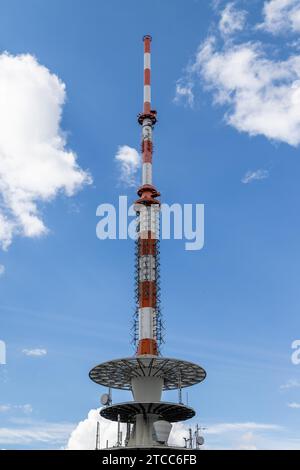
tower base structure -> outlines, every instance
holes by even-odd
[[[195,416],[195,412],[192,408],[181,403],[173,403],[161,401],[163,391],[179,389],[191,386],[201,382],[206,378],[206,372],[202,367],[187,361],[157,356],[136,356],[129,358],[119,359],[103,363],[94,367],[90,372],[90,378],[98,384],[110,388],[125,390],[131,390],[133,395],[133,401],[119,404],[110,404],[101,409],[100,415],[109,420],[127,424],[127,434],[124,445],[129,448],[139,448],[168,447],[168,440],[173,423],[189,420]],[[118,438],[117,447],[123,447]]]

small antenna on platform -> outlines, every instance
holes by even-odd
[[[200,427],[197,423],[195,433],[195,439],[196,449],[198,449],[202,446],[203,446],[205,442],[204,438],[200,433],[200,431],[205,430],[208,428]]]
[[[192,449],[193,447],[193,443],[192,430],[193,429],[189,428],[189,440],[188,438],[189,444],[189,448]]]
[[[178,398],[179,404],[183,404],[182,399],[182,389],[181,374],[181,370],[179,373],[178,387],[179,385],[178,392]]]
[[[125,447],[127,447],[130,439],[131,429],[131,425],[128,421],[127,423],[127,427],[125,441]]]
[[[99,450],[100,448],[100,425],[99,421],[97,421],[97,425],[96,438],[96,445],[95,450]]]
[[[120,414],[118,414],[118,421],[117,438],[117,447],[121,447],[122,445],[122,434],[120,430],[120,422],[121,424],[120,418]]]

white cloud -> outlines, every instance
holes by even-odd
[[[21,410],[24,414],[31,414],[33,410],[33,408],[31,404],[27,404],[23,405],[17,405],[16,408],[17,409]]]
[[[102,448],[106,447],[106,440],[111,448],[117,441],[117,423],[108,421],[100,416],[99,413],[100,409],[93,409],[89,411],[87,418],[80,422],[72,432],[69,438],[66,449],[69,450],[95,450],[96,442],[97,421],[100,423],[100,447]],[[126,429],[125,425],[121,425],[121,430],[123,434],[124,438]]]
[[[289,448],[300,443],[291,443],[288,438],[284,438],[285,434],[283,434],[284,430],[281,426],[275,424],[251,422],[234,422],[232,423],[219,423],[208,425],[205,432],[207,448],[212,449],[252,450],[266,450],[279,448],[282,444],[282,448]]]
[[[172,427],[172,428],[168,442],[168,445],[178,446],[179,447],[183,447],[185,443],[184,438],[187,438],[189,435],[188,428],[189,428],[186,424],[182,423],[174,423]]]
[[[194,103],[193,83],[183,82],[182,80],[178,80],[176,84],[176,88],[175,93],[174,102],[178,103],[184,101],[188,106],[192,107]]]
[[[245,25],[247,13],[246,11],[237,9],[234,2],[229,2],[221,12],[220,15],[219,27],[220,31],[223,36],[228,36],[239,31],[242,31]]]
[[[31,414],[33,410],[33,408],[31,404],[18,405],[14,405],[7,404],[3,405],[0,405],[0,413],[11,412],[20,411],[25,414]]]
[[[269,177],[269,173],[267,170],[261,169],[257,169],[259,170],[252,171],[248,171],[241,180],[243,184],[248,184],[256,180],[261,180],[266,179]]]
[[[245,449],[268,448],[273,446],[272,433],[282,431],[281,427],[277,425],[251,422],[243,423],[217,423],[207,426],[205,431],[207,448]],[[97,420],[100,424],[100,436],[101,448],[106,447],[106,440],[108,440],[110,446],[115,445],[117,440],[117,424],[104,419],[99,414],[100,409],[93,409],[88,413],[88,417],[79,423],[73,431],[69,439],[66,449],[71,450],[86,450],[94,449],[96,444],[96,438]],[[174,423],[168,443],[175,446],[184,447],[184,438],[188,437],[189,429],[193,425],[185,423]],[[123,441],[125,437],[125,425],[122,425]],[[291,443],[285,443],[289,447]]]
[[[0,276],[4,275],[5,271],[5,266],[1,264],[0,265]]]
[[[300,32],[300,0],[269,0],[264,2],[263,13],[264,21],[258,27],[267,31],[273,34],[276,34],[288,32],[292,32],[296,33]]]
[[[241,436],[239,445],[238,446],[238,450],[252,450],[250,451],[258,450],[258,448],[256,444],[257,440],[257,436],[251,431],[249,432],[247,432]]]
[[[115,160],[116,160],[119,166],[120,174],[120,180],[124,185],[129,186],[135,186],[136,183],[135,178],[136,173],[140,165],[140,158],[139,154],[136,149],[130,147],[126,145],[118,146],[118,150],[115,156]]]
[[[27,356],[37,357],[41,357],[47,355],[47,350],[43,348],[38,348],[34,349],[24,349],[23,348],[22,353]]]
[[[37,62],[35,58],[29,54],[14,56],[4,53],[0,55],[0,221],[0,244],[6,250],[11,243],[14,235],[21,235],[27,237],[37,237],[46,233],[47,229],[41,217],[40,208],[40,203],[53,200],[61,191],[70,197],[85,184],[91,182],[90,176],[77,165],[75,153],[66,148],[66,137],[60,127],[63,106],[66,99],[65,85],[59,78]]]
[[[108,421],[100,416],[99,413],[100,409],[93,409],[88,412],[88,417],[79,423],[70,436],[66,449],[69,450],[90,450],[95,449],[96,441],[97,422],[100,422],[100,447],[102,448],[106,447],[106,441],[108,440],[109,447],[115,445],[117,441],[117,423]],[[188,437],[188,427],[180,422],[173,425],[169,441],[169,444],[184,447],[184,442],[183,437]],[[121,429],[124,442],[126,431],[126,426],[122,424]]]
[[[0,405],[0,413],[2,413],[10,411],[11,407],[10,405]]]
[[[100,409],[93,409],[88,412],[88,417],[79,423],[70,436],[67,446],[67,450],[90,450],[95,449],[96,441],[96,436],[97,422],[100,422],[100,447],[102,448],[106,447],[106,442],[108,439],[109,447],[115,445],[117,440],[117,423],[108,421],[100,416],[99,413]],[[188,427],[181,423],[173,424],[173,428],[170,437],[169,444],[181,446],[183,447],[184,443],[183,437],[187,437],[188,431]],[[124,441],[126,430],[126,426],[122,424],[121,429],[123,436]]]
[[[193,63],[186,68],[185,75],[177,81],[182,89],[193,89],[193,99],[197,99],[197,85],[201,84],[204,91],[210,91],[215,105],[221,106],[225,109],[224,118],[225,122],[239,131],[247,133],[251,136],[261,135],[273,141],[283,142],[295,147],[300,144],[300,56],[295,49],[291,52],[290,43],[285,43],[280,52],[280,45],[276,46],[260,42],[253,35],[253,28],[247,28],[248,40],[241,40],[240,33],[246,13],[236,9],[235,2],[229,2],[221,12],[219,27],[220,31],[208,36],[204,42],[200,44]],[[300,30],[300,0],[295,1],[287,0],[273,0],[264,4],[265,17],[274,18],[275,12],[280,10],[284,19],[292,18],[295,30],[299,10],[299,32]],[[291,17],[283,10],[283,6],[293,8]],[[231,18],[234,11],[236,15],[243,13],[239,21]],[[176,90],[175,101],[179,92]]]
[[[271,424],[260,423],[252,422],[244,422],[240,423],[219,423],[208,427],[206,434],[223,434],[228,432],[239,431],[245,432],[248,431],[277,431],[281,429],[281,427],[277,425]]]
[[[292,409],[300,409],[300,403],[292,402],[293,403],[288,403],[288,407]]]
[[[263,135],[269,139],[285,142],[296,147],[300,142],[300,56],[294,55],[285,60],[278,61],[268,58],[260,44],[251,42],[236,45],[225,43],[224,48],[218,49],[215,38],[210,37],[200,46],[193,69],[194,73],[200,76],[213,94],[215,104],[226,106],[227,110],[225,117],[226,122],[240,131],[246,132],[252,136]]]
[[[32,423],[25,427],[0,427],[0,441],[1,445],[27,445],[34,444],[35,446],[38,444],[44,444],[54,447],[58,445],[64,445],[73,429],[75,425],[68,423]]]
[[[300,381],[295,379],[289,379],[287,383],[280,386],[280,389],[283,390],[295,388],[300,388]]]

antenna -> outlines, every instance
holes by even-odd
[[[130,422],[127,422],[126,436],[125,439],[125,447],[127,447],[130,439],[131,430],[131,426]]]
[[[193,447],[193,443],[192,430],[193,429],[189,428],[189,448],[192,449]]]
[[[138,115],[138,121],[142,128],[142,184],[137,193],[139,197],[135,204],[135,209],[137,217],[137,223],[136,276],[137,309],[138,315],[137,327],[138,333],[137,356],[149,355],[158,356],[161,339],[161,330],[159,292],[159,223],[160,203],[158,198],[160,194],[155,187],[152,180],[153,132],[157,120],[156,113],[151,106],[151,36],[147,35],[143,37],[144,47],[144,97],[143,112]]]
[[[178,391],[178,398],[179,404],[183,404],[182,399],[182,389],[181,374],[181,370],[179,373],[178,388],[179,386]]]
[[[95,450],[100,450],[100,423],[98,420],[97,422],[96,439],[96,445]]]
[[[202,430],[206,430],[208,428],[202,427],[200,427],[197,423],[195,433],[195,439],[196,449],[198,449],[202,446],[203,446],[205,442],[204,437],[198,433]]]
[[[103,362],[93,367],[89,374],[90,378],[99,385],[106,387],[106,393],[101,396],[100,416],[115,423],[115,436],[113,440],[106,441],[105,431],[101,421],[102,448],[107,447],[115,451],[127,447],[138,449],[144,447],[156,449],[158,445],[173,448],[167,441],[173,423],[191,420],[195,415],[195,410],[185,404],[185,389],[202,382],[206,376],[205,370],[200,366],[185,360],[162,357],[161,346],[164,341],[163,337],[164,325],[162,319],[160,305],[160,220],[161,205],[160,194],[154,183],[152,168],[153,152],[153,136],[157,120],[157,114],[151,103],[151,37],[147,34],[143,39],[143,78],[144,90],[143,107],[138,117],[138,122],[141,128],[141,181],[137,191],[138,196],[133,207],[136,214],[135,269],[135,289],[136,305],[134,320],[135,351],[132,356]],[[111,389],[132,391],[133,401],[112,404]],[[179,402],[171,403],[164,401],[163,390],[179,390]],[[195,425],[185,439],[186,453],[195,445],[194,438]],[[172,154],[168,157],[172,162]],[[181,448],[184,453],[182,440]]]
[[[120,414],[118,414],[118,420],[117,437],[117,447],[121,447],[122,445],[122,434],[120,430]]]

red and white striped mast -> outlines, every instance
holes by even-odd
[[[151,109],[151,62],[150,57],[151,37],[147,35],[144,39],[144,104],[143,111],[138,117],[138,121],[142,128],[142,184],[138,191],[139,198],[135,204],[137,220],[136,263],[136,283],[137,305],[135,325],[136,352],[134,356],[108,361],[95,366],[89,373],[90,378],[96,383],[109,388],[109,393],[102,396],[103,407],[99,413],[103,418],[120,423],[127,423],[127,436],[125,440],[125,447],[140,449],[145,448],[169,447],[168,440],[172,427],[172,423],[188,420],[195,416],[195,410],[181,403],[173,403],[161,401],[163,390],[172,390],[181,389],[202,382],[207,374],[202,367],[184,360],[162,357],[159,350],[162,330],[159,305],[159,226],[160,202],[157,198],[161,196],[152,183],[152,158],[153,150],[152,133],[157,120],[155,111]],[[111,403],[110,388],[132,391],[133,401],[122,403]],[[122,440],[118,431],[117,447],[113,447],[109,452],[114,452],[122,447]],[[188,449],[180,448],[180,454],[187,453]],[[179,448],[173,448],[174,453]]]
[[[160,203],[157,198],[160,194],[153,185],[152,180],[153,130],[157,120],[157,112],[151,109],[151,36],[147,35],[143,37],[144,45],[144,98],[143,113],[139,114],[138,121],[142,128],[142,185],[138,190],[139,199],[136,203],[135,207],[137,214],[138,227],[137,252],[137,309],[137,355],[159,355],[159,343],[161,339],[161,325],[159,307],[159,228],[159,219]]]

